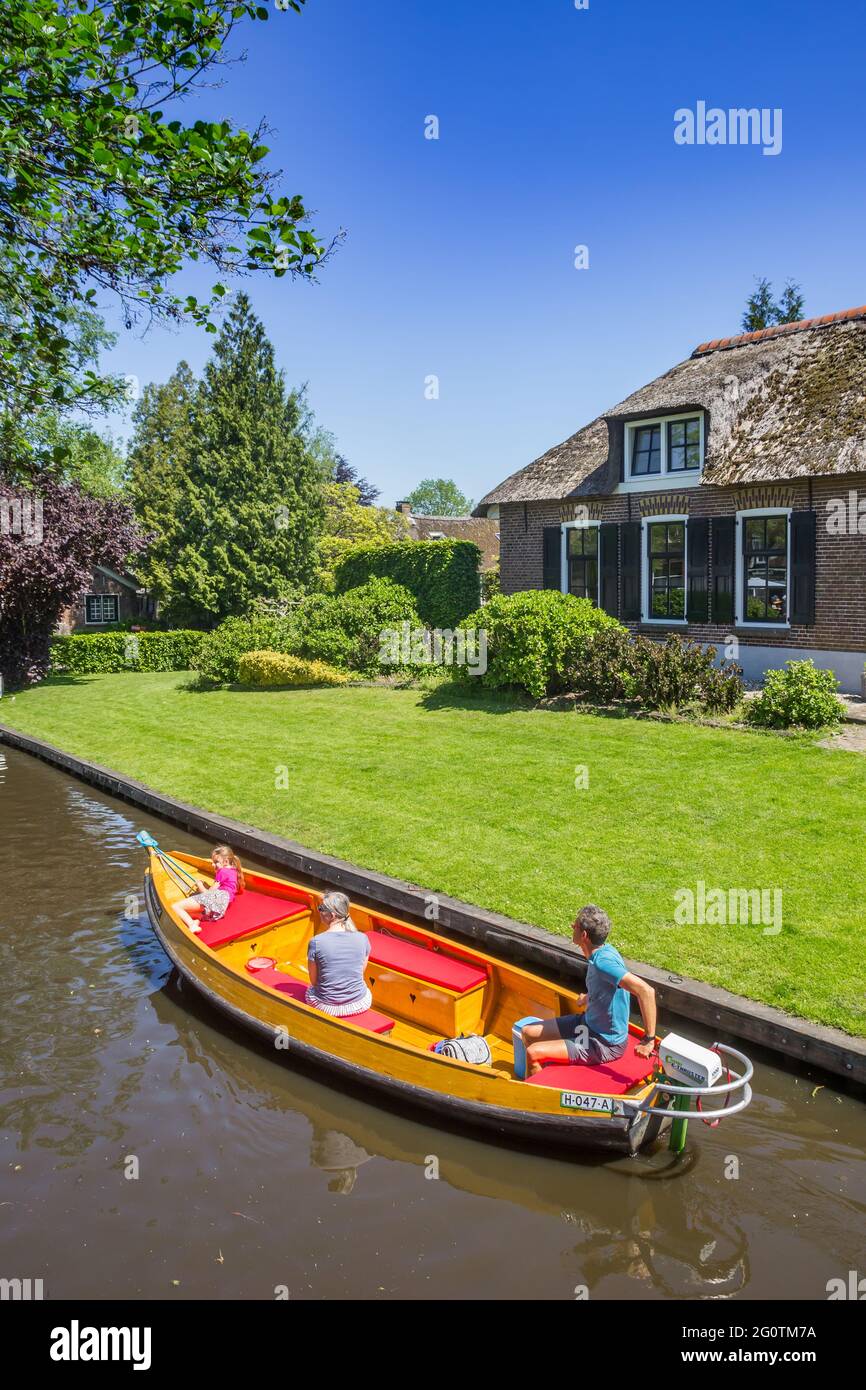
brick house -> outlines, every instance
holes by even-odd
[[[57,630],[64,635],[74,632],[101,632],[115,623],[151,621],[155,614],[154,602],[133,574],[126,572],[120,573],[103,566],[96,566],[92,573],[89,585],[76,604],[63,612]]]
[[[685,360],[492,489],[477,506],[475,514],[499,520],[503,592],[546,587],[587,597],[635,630],[654,636],[671,631],[724,649],[727,642],[750,681],[790,659],[811,657],[818,666],[834,669],[844,691],[860,690],[866,647],[866,306],[854,310],[702,344]]]

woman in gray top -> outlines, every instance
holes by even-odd
[[[365,933],[358,931],[349,914],[349,900],[343,893],[330,892],[324,895],[318,909],[324,930],[309,941],[308,960],[310,984],[306,994],[306,1002],[333,1016],[344,1017],[364,1012],[372,1006],[372,997],[364,978],[364,972],[371,945]]]

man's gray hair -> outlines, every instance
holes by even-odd
[[[577,923],[589,937],[593,945],[597,947],[603,944],[611,931],[611,921],[605,912],[596,905],[587,905],[580,910],[577,915]]]
[[[346,895],[337,891],[330,891],[323,896],[320,906],[320,911],[330,917],[344,922],[348,930],[358,930],[350,918],[350,902]]]

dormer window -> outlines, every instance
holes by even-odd
[[[661,429],[658,425],[636,428],[633,437],[632,468],[632,476],[641,476],[661,473]]]
[[[624,428],[624,445],[625,463],[623,482],[624,487],[650,488],[675,483],[679,487],[698,481],[703,462],[704,425],[702,416],[693,414],[627,423]]]

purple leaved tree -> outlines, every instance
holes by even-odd
[[[85,493],[74,483],[60,483],[45,477],[33,491],[9,484],[0,476],[0,673],[7,688],[17,688],[41,679],[49,668],[51,636],[63,609],[76,602],[88,586],[94,565],[101,564],[120,569],[145,545],[130,508],[119,500],[98,498]]]

